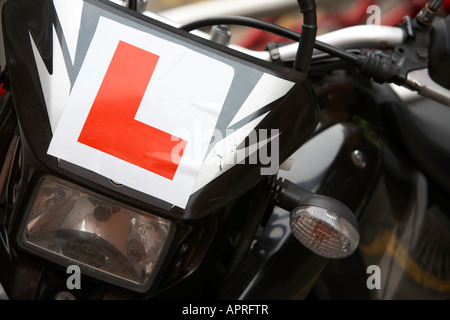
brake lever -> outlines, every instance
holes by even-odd
[[[418,91],[419,94],[425,97],[429,98],[446,105],[450,107],[450,90],[449,90],[435,82],[430,76],[427,68],[423,68],[409,72],[406,79],[404,86],[415,91]]]
[[[434,46],[432,35],[433,31],[437,33],[433,28],[433,22],[442,1],[430,1],[419,13],[414,19],[408,16],[403,19],[403,23],[398,27],[403,28],[406,35],[405,43],[396,46],[390,55],[382,52],[377,52],[369,49],[363,53],[364,60],[359,71],[364,75],[368,75],[378,82],[391,82],[417,92],[422,96],[429,98],[445,105],[450,106],[450,90],[440,84],[431,77],[429,73],[430,57],[430,47]],[[448,25],[445,25],[440,31],[448,31]]]

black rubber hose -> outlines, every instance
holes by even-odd
[[[297,0],[300,10],[303,15],[302,35],[300,39],[299,46],[294,64],[295,69],[301,72],[307,73],[310,65],[311,59],[313,53],[317,32],[317,20],[316,5],[315,0]]]
[[[129,9],[136,11],[137,11],[137,0],[129,0],[129,4],[128,5]]]
[[[301,42],[302,35],[289,29],[261,20],[248,17],[236,16],[224,16],[220,17],[212,17],[192,22],[179,27],[180,29],[188,32],[197,29],[221,24],[246,26],[262,30],[273,33],[291,40]],[[353,63],[360,67],[362,62],[358,57],[358,55],[352,53],[319,41],[314,39],[313,47],[319,50]],[[299,58],[297,60],[307,61],[307,65],[309,66],[312,53],[311,48],[307,48],[307,53],[301,53]],[[308,44],[308,40],[304,40],[301,46],[305,47],[305,43]]]

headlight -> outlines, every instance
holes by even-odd
[[[70,183],[53,177],[47,176],[41,180],[36,190],[18,238],[21,247],[38,255],[65,266],[76,264],[87,275],[139,292],[147,291],[151,285],[172,238],[174,227],[168,220],[131,208]]]

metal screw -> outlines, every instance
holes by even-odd
[[[354,150],[351,154],[351,157],[352,161],[356,166],[360,168],[364,168],[367,164],[366,158],[362,151],[358,150]]]
[[[228,25],[216,25],[212,27],[211,32],[211,41],[224,45],[228,45],[230,41],[232,35],[230,29]]]

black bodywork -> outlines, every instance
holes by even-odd
[[[7,2],[3,10],[3,22],[8,74],[4,86],[7,90],[0,102],[0,160],[2,164],[0,175],[0,281],[9,299],[54,299],[57,294],[67,290],[65,268],[21,250],[16,243],[16,237],[28,199],[39,177],[49,173],[133,206],[170,219],[177,224],[177,233],[156,282],[148,292],[136,293],[83,276],[83,289],[71,292],[78,299],[197,299],[448,299],[450,295],[449,270],[450,257],[449,220],[445,187],[425,177],[405,145],[405,134],[399,134],[399,118],[391,115],[403,107],[388,88],[338,72],[305,81],[298,80],[298,73],[284,67],[264,63],[133,13],[102,1],[87,1],[107,11],[141,24],[152,24],[154,28],[247,65],[267,71],[298,82],[288,95],[271,105],[272,115],[260,124],[261,128],[279,128],[288,133],[280,140],[281,160],[294,159],[289,171],[280,170],[279,176],[315,193],[327,195],[345,203],[358,217],[361,239],[359,249],[351,257],[341,260],[328,260],[314,254],[304,247],[291,235],[288,212],[273,205],[274,177],[259,177],[259,166],[238,165],[194,194],[185,211],[178,208],[168,209],[167,204],[125,188],[115,188],[109,180],[81,168],[61,167],[57,159],[45,154],[52,135],[40,83],[31,49],[29,32],[33,37],[50,72],[52,67],[52,24],[57,26],[51,1],[16,0]],[[379,265],[383,271],[381,289],[369,290],[366,284],[369,265]],[[352,157],[355,150],[365,155],[362,163]]]

